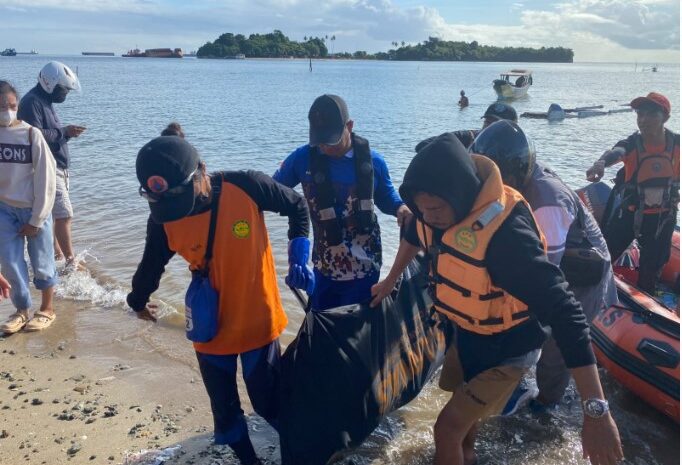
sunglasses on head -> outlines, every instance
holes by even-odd
[[[163,192],[159,193],[150,192],[142,186],[139,187],[139,195],[151,203],[159,202],[165,198],[169,198],[176,197],[185,193],[190,187],[193,188],[193,179],[199,168],[197,168],[180,184]]]

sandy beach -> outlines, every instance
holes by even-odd
[[[90,338],[74,337],[73,325],[84,324],[85,310],[74,303],[61,301],[58,305],[58,318],[53,327],[41,333],[20,333],[0,339],[0,465],[33,464],[176,464],[215,465],[237,463],[230,452],[211,448],[212,422],[208,400],[198,372],[189,364],[169,359],[140,342],[139,334],[129,339],[120,336],[127,330],[116,328],[145,327],[143,331],[154,330],[149,323],[139,321],[131,315],[119,311],[114,319],[107,315],[109,330],[114,336],[114,343],[94,343]],[[278,455],[278,451],[258,431],[266,433],[268,428],[264,421],[255,418],[250,424],[256,448],[265,460]],[[9,305],[4,301],[0,307],[0,315],[3,319],[10,311]],[[244,405],[244,410],[249,414],[250,406]]]
[[[100,286],[97,299],[75,300],[60,298],[56,300],[58,317],[52,327],[40,333],[20,333],[0,339],[0,465],[42,464],[191,465],[231,465],[239,463],[229,450],[218,450],[212,446],[212,419],[209,404],[191,346],[181,329],[182,317],[168,309],[158,323],[142,322],[119,304],[102,304],[109,300],[118,301],[119,288],[107,289]],[[580,458],[580,428],[579,401],[570,399],[553,420],[539,422],[525,414],[516,417],[491,419],[481,431],[481,458],[492,464],[534,464],[585,463]],[[433,412],[444,405],[448,397],[433,385],[429,385],[416,400],[395,414],[357,450],[350,453],[342,463],[427,465],[433,459],[432,428],[435,417]],[[679,428],[633,396],[602,371],[602,381],[619,426],[628,463],[635,465],[672,465],[679,462]],[[259,457],[268,465],[279,464],[279,450],[276,433],[260,417],[250,414],[252,410],[239,375],[240,396],[248,419],[250,434]],[[61,285],[86,289],[95,281],[84,273],[75,273]],[[286,345],[300,325],[300,313],[289,309],[291,320],[281,342]],[[13,311],[11,304],[4,300],[0,305],[0,321]],[[571,388],[569,397],[576,397],[575,390]]]

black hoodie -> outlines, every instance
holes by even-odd
[[[502,333],[489,336],[458,329],[457,342],[465,380],[469,380],[484,370],[500,365],[507,359],[520,356],[541,347],[548,336],[542,327],[549,326],[560,348],[567,366],[571,368],[594,364],[595,360],[590,343],[589,327],[580,305],[569,290],[563,275],[559,268],[547,260],[532,213],[523,203],[519,203],[493,236],[486,251],[485,262],[493,284],[527,304],[532,316],[529,320]],[[454,208],[456,221],[460,222],[469,214],[483,183],[477,174],[476,165],[459,140],[449,132],[436,138],[416,155],[407,169],[400,191],[401,197],[420,220],[421,216],[413,201],[416,193],[425,192],[445,199]],[[415,220],[407,228],[405,239],[413,245],[420,246]]]

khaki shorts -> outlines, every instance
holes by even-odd
[[[57,168],[56,171],[56,192],[54,205],[52,211],[53,219],[65,219],[73,217],[73,210],[69,195],[69,176],[68,171]]]
[[[477,375],[467,383],[464,382],[463,372],[456,347],[453,342],[448,349],[445,358],[439,383],[440,388],[453,394],[452,401],[461,419],[470,423],[492,416],[497,415],[502,411],[514,390],[527,370],[523,368],[514,366],[499,366],[491,368]]]

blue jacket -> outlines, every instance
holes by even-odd
[[[69,139],[55,111],[52,103],[48,94],[38,84],[21,98],[17,118],[35,127],[40,129],[52,152],[57,164],[57,167],[61,169],[68,169],[69,163],[69,152],[67,143]]]
[[[306,145],[297,149],[287,157],[273,177],[277,181],[292,188],[301,183],[310,211],[314,231],[313,262],[317,270],[324,276],[333,280],[344,281],[364,278],[368,276],[378,276],[382,264],[380,231],[378,222],[370,234],[361,234],[352,227],[343,227],[343,243],[337,246],[329,246],[320,239],[319,228],[319,214],[315,199],[315,186],[310,175],[309,162],[310,145]],[[346,218],[352,214],[351,208],[356,197],[355,189],[356,175],[352,151],[343,157],[329,159],[330,176],[336,193],[336,213],[338,218]],[[395,216],[397,210],[403,203],[392,184],[386,163],[380,154],[372,150],[371,154],[374,172],[374,203],[382,212]]]

